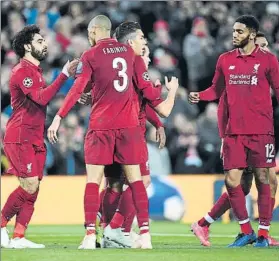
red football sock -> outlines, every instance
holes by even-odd
[[[34,211],[34,205],[37,199],[38,194],[39,190],[38,190],[33,194],[29,194],[29,197],[22,206],[20,210],[17,215],[16,222],[22,225],[27,228],[28,225],[30,221]]]
[[[137,214],[138,223],[140,230],[140,234],[144,233],[149,232],[149,222],[148,199],[146,190],[142,181],[137,181],[132,183],[131,182],[130,186],[132,193],[133,199]]]
[[[122,226],[123,230],[123,232],[130,233],[131,231],[132,226],[134,219],[136,215],[136,210],[134,206],[134,204],[132,205],[133,207],[133,211],[131,208],[130,212],[131,211],[129,215],[130,216],[125,217],[125,218],[124,222]]]
[[[124,222],[125,218],[129,216],[131,212],[132,209],[132,212],[134,208],[133,201],[132,192],[130,187],[127,188],[127,189],[122,192],[117,209],[117,210],[112,219],[110,223],[111,227],[113,228],[117,228],[122,227],[122,226]]]
[[[248,215],[246,207],[245,197],[241,185],[236,186],[238,187],[232,188],[227,186],[227,189],[231,206],[234,212],[234,213],[238,220],[241,227],[241,231],[245,234],[249,234],[253,232],[251,225]]]
[[[24,237],[25,231],[27,227],[19,223],[16,223],[13,235],[13,238],[20,238]]]
[[[4,227],[13,216],[19,212],[22,206],[30,194],[23,189],[23,188],[19,186],[19,187],[12,192],[8,198],[6,203],[3,208],[1,213],[2,219],[1,223],[1,227]]]
[[[201,226],[209,226],[216,220],[224,214],[227,210],[231,208],[231,207],[228,194],[225,191],[221,196],[216,202],[209,213],[204,217],[198,221],[198,224]]]
[[[258,188],[259,188],[258,195],[258,199],[259,219],[259,236],[261,235],[267,237],[270,224],[271,212],[271,204],[270,185],[268,184],[263,184],[261,183]],[[264,230],[266,231],[261,231]]]
[[[104,225],[109,224],[117,208],[121,194],[121,193],[113,191],[111,188],[107,188],[105,191],[103,201],[103,211],[102,209],[103,217],[103,222],[106,224]]]
[[[84,202],[85,222],[85,226],[87,230],[87,234],[93,232],[91,231],[95,231],[95,226],[97,214],[99,207],[99,185],[95,183],[87,183],[86,185],[84,197]]]
[[[99,197],[100,201],[99,210],[98,212],[102,214],[103,206],[103,201],[106,190],[107,189],[103,189],[100,194]]]

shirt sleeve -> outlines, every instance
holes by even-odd
[[[275,55],[272,55],[270,59],[270,68],[268,74],[268,80],[271,87],[273,89],[278,102],[279,102],[279,64],[277,59]]]
[[[219,134],[221,138],[224,138],[229,116],[228,111],[227,95],[225,91],[224,93],[221,97],[219,101],[218,109],[217,113],[218,119],[218,124]]]
[[[133,80],[135,84],[136,88],[137,88],[141,91],[144,98],[150,103],[152,107],[155,107],[164,101],[161,98],[161,88],[155,88],[149,77],[149,75],[146,69],[146,67],[142,58],[137,56],[135,57],[134,66],[134,71]]]
[[[154,110],[154,109],[151,108],[149,104],[146,104],[146,115],[147,119],[156,129],[160,127],[163,127],[163,125],[157,114]]]
[[[57,114],[58,115],[63,118],[64,118],[76,103],[85,89],[87,85],[90,80],[93,73],[93,69],[90,64],[86,55],[83,55],[77,67],[76,74],[76,78],[74,83],[72,87],[66,97],[62,105]]]
[[[38,77],[38,76],[33,73],[30,69],[26,68],[20,68],[16,73],[14,77],[15,77],[17,85],[22,91],[25,95],[29,97],[32,101],[36,102],[36,103],[44,106],[48,104],[50,101],[52,99],[62,86],[64,82],[68,79],[68,77],[62,73],[58,76],[52,84],[46,87],[44,86]]]
[[[215,100],[221,97],[223,90],[224,92],[225,86],[225,79],[224,74],[222,68],[222,64],[223,56],[220,56],[217,62],[216,68],[215,71],[214,76],[211,87],[210,87],[204,91],[203,91],[199,93],[200,97],[200,100],[211,101]]]

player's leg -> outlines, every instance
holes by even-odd
[[[140,168],[138,164],[145,162],[143,156],[142,146],[141,146],[144,142],[144,137],[139,126],[135,128],[120,130],[117,134],[118,138],[116,144],[116,149],[115,160],[123,165],[123,169],[130,188],[132,193],[133,202],[137,213],[138,224],[140,229],[140,239],[134,247],[141,248],[152,248],[151,242],[151,238],[149,232],[149,221],[148,204],[148,200],[147,193],[142,180],[141,175]]]
[[[210,246],[209,235],[209,228],[211,224],[212,224],[218,219],[228,210],[231,208],[231,203],[230,205],[229,197],[227,192],[224,192],[216,202],[208,213],[197,222],[196,222],[191,225],[191,229],[200,241],[202,245],[206,246]],[[249,194],[252,185],[253,175],[251,168],[246,168],[243,173],[241,180],[241,186],[245,196]]]
[[[26,239],[24,234],[31,219],[34,209],[34,204],[37,198],[39,187],[39,181],[41,177],[40,168],[38,168],[35,147],[31,144],[5,144],[5,152],[14,170],[19,179],[20,186],[15,191],[11,193],[1,212],[2,219],[1,226],[1,239],[5,239],[8,237],[2,237],[4,231],[6,231],[6,226],[9,220],[15,215],[17,215],[16,223],[14,231],[13,238],[9,241],[9,245],[5,247],[14,248],[44,248],[45,246],[41,244],[37,244]],[[6,241],[1,240],[1,245]],[[41,165],[44,165],[44,161],[42,161]]]
[[[270,225],[271,217],[271,192],[269,178],[269,169],[275,166],[274,140],[274,136],[268,135],[253,135],[248,137],[247,138],[247,146],[250,150],[248,154],[248,163],[255,167],[255,178],[257,186],[258,192],[258,199],[259,221],[258,237],[254,247],[268,247],[268,234]]]
[[[241,186],[241,181],[243,169],[247,167],[246,156],[246,149],[244,145],[243,135],[233,135],[231,136],[226,136],[224,140],[223,150],[224,156],[224,169],[226,170],[225,183],[227,190],[231,206],[238,221],[240,225],[241,230],[241,234],[238,235],[236,239],[229,247],[237,247],[244,246],[253,242],[256,237],[251,225],[246,207],[245,196]]]
[[[115,141],[115,137],[113,131],[96,131],[90,130],[86,135],[85,139],[84,148],[85,162],[86,164],[87,178],[84,196],[84,205],[85,221],[84,225],[86,230],[86,234],[81,244],[78,249],[96,249],[96,234],[95,228],[97,215],[99,207],[99,187],[101,183],[103,177],[104,169],[104,165],[112,164],[113,160],[113,154]]]
[[[269,171],[269,178],[271,194],[271,212],[270,221],[272,221],[273,210],[275,205],[275,200],[278,184],[275,168],[270,168]],[[269,245],[272,246],[279,246],[279,242],[275,239],[270,236],[268,237]]]

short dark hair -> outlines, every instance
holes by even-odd
[[[256,35],[256,39],[258,37],[262,37],[266,38],[265,34],[263,32],[259,31],[258,31]]]
[[[257,33],[259,30],[259,22],[256,17],[255,17],[252,15],[243,15],[239,17],[238,17],[235,22],[236,22],[240,23],[245,24],[248,29],[253,30]]]
[[[40,29],[38,26],[34,25],[29,25],[27,26],[26,26],[20,31],[16,34],[13,40],[12,47],[15,52],[20,58],[24,57],[25,53],[24,45],[27,44],[31,44],[35,34],[39,34],[40,33]]]
[[[129,35],[136,32],[137,30],[141,30],[141,27],[139,23],[135,22],[127,21],[128,22],[124,22],[117,27],[115,31],[115,36],[118,42],[124,42],[129,39]]]

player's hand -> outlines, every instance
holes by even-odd
[[[200,101],[200,97],[198,92],[190,92],[189,97],[188,95],[188,100],[190,104],[195,104],[199,102]]]
[[[168,79],[165,75],[165,85],[169,92],[171,90],[175,92],[176,92],[179,86],[178,79],[177,77],[172,76],[171,80],[169,82]]]
[[[92,97],[90,92],[88,93],[82,93],[82,94],[79,100],[78,101],[80,104],[85,105],[90,105],[92,101]]]
[[[47,134],[49,140],[51,144],[55,144],[58,140],[57,132],[59,128],[61,120],[61,117],[57,115],[54,118],[52,123],[48,129]]]
[[[68,60],[67,63],[63,66],[62,73],[64,73],[67,77],[74,76],[79,62],[79,59],[74,59],[74,60],[70,62]]]
[[[166,141],[166,137],[164,127],[159,127],[156,131],[156,142],[159,142],[159,149],[162,149],[165,145]]]

